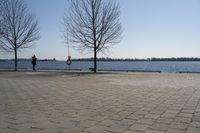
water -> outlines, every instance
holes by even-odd
[[[97,61],[98,70],[114,70],[133,71],[157,71],[174,73],[181,72],[200,72],[200,62],[185,62],[175,61],[171,62],[167,61],[160,61],[156,62],[152,61],[151,62],[147,61],[102,61],[98,62]],[[66,61],[38,61],[36,67],[37,69],[42,70],[63,70],[68,69],[68,67],[65,62]],[[86,71],[93,67],[93,62],[91,61],[75,61],[71,64],[70,68],[76,70],[86,70]],[[32,69],[32,66],[31,61],[18,61],[18,68],[21,69]],[[0,69],[14,69],[14,61],[6,61],[4,62],[0,62]]]

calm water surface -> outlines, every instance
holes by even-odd
[[[97,63],[98,66],[98,70],[118,70],[141,71],[154,71],[169,72],[173,73],[180,72],[200,72],[200,62],[187,62],[175,61],[171,62],[167,61],[160,61],[156,62],[152,61],[151,62],[147,61],[110,61],[112,62],[106,61],[101,61]],[[51,70],[61,70],[68,69],[68,67],[65,62],[66,61],[38,61],[37,64],[37,69],[44,70],[46,69]],[[93,62],[91,61],[75,61],[71,64],[70,68],[73,69],[85,70],[89,70],[89,68],[93,67]],[[21,69],[32,69],[32,66],[31,61],[18,61],[18,67]],[[14,67],[14,61],[7,61],[3,62],[0,62],[0,69],[13,69]]]

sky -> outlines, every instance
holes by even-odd
[[[102,54],[98,54],[98,57],[125,58],[130,58],[173,57],[200,57],[200,0],[118,0],[120,3],[121,9],[121,21],[123,29],[122,40],[120,43],[110,48],[109,52]],[[31,13],[35,14],[39,23],[40,33],[41,38],[36,42],[34,46],[28,49],[19,50],[18,58],[30,58],[34,54],[36,54],[37,58],[44,59],[50,59],[55,58],[59,60],[66,60],[68,55],[67,45],[66,44],[61,31],[63,30],[62,19],[67,7],[67,0],[25,0],[29,8]],[[74,58],[88,58],[92,57],[93,53],[84,53],[70,47],[70,55]],[[7,53],[0,51],[0,58],[14,58],[14,53]]]

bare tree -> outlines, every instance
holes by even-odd
[[[23,0],[6,0],[2,5],[1,10],[2,14],[1,29],[2,34],[0,40],[0,44],[1,48],[9,52],[14,52],[15,56],[15,70],[17,70],[17,53],[18,49],[28,48],[32,46],[34,41],[38,40],[39,38],[39,33],[38,24],[36,20],[34,15],[29,13],[27,6]]]
[[[70,42],[74,43],[73,47],[74,46],[80,50],[92,50],[94,53],[94,73],[96,73],[97,69],[97,54],[104,51],[114,44],[119,43],[121,39],[122,27],[121,29],[120,16],[119,3],[113,0],[69,0],[69,5],[70,7],[64,18],[64,28],[65,26],[64,36],[67,40],[69,38]]]

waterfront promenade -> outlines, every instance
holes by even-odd
[[[10,72],[0,71],[0,133],[200,133],[200,74],[180,74],[146,73],[126,73],[94,74],[54,72]]]

